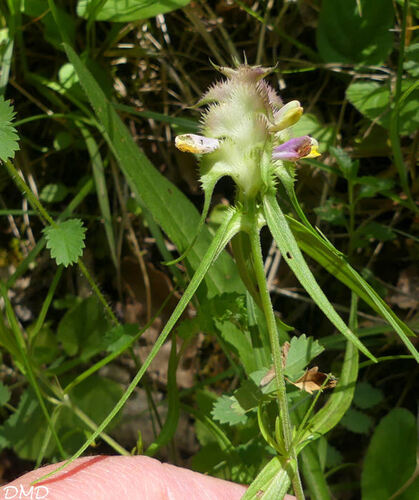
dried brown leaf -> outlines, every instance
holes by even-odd
[[[330,388],[334,388],[337,383],[337,379],[331,375],[326,374],[318,371],[318,367],[316,366],[306,371],[304,375],[294,382],[288,381],[300,389],[305,391],[311,394],[315,391],[322,389]],[[328,380],[325,384],[325,382],[329,376]]]

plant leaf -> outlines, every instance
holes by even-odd
[[[51,250],[51,255],[56,261],[57,265],[63,264],[66,268],[70,264],[77,262],[82,253],[82,251],[85,246],[84,242],[86,229],[80,219],[71,219],[61,223],[46,227],[43,231],[46,237],[47,242],[46,247]]]
[[[419,354],[415,347],[407,336],[415,336],[414,332],[401,320],[397,316],[375,291],[350,265],[342,254],[312,229],[309,228],[290,217],[286,217],[292,231],[298,242],[300,248],[311,257],[321,264],[326,270],[352,290],[375,311],[388,321],[400,337],[417,362],[419,362]]]
[[[278,457],[274,457],[262,470],[248,488],[242,498],[242,500],[253,500],[256,498],[260,498],[273,500],[277,500],[284,497],[287,492],[291,482],[290,477],[292,478],[293,470],[286,470],[282,465]],[[289,468],[292,469],[292,464],[289,464]]]
[[[15,114],[9,100],[5,101],[1,96],[0,101],[0,161],[5,161],[9,158],[13,159],[15,152],[19,149],[18,140],[18,135],[15,128],[13,127],[12,122]]]
[[[95,8],[98,3],[96,0],[79,0],[77,6],[77,14],[86,19],[93,19],[99,21],[126,22],[138,21],[159,15],[185,6],[192,0],[118,0],[107,0],[104,2],[100,2],[100,9]]]
[[[4,382],[0,382],[0,407],[4,406],[9,400],[11,396],[11,394],[9,388],[2,383]]]
[[[393,47],[393,35],[392,31],[394,13],[391,0],[362,0],[362,17],[359,13],[355,2],[346,0],[322,0],[316,36],[317,46],[322,57],[326,62],[345,63],[360,63],[372,65],[383,63],[390,53]]]
[[[79,355],[84,362],[92,356],[105,349],[105,333],[111,327],[103,311],[103,307],[98,301],[96,297],[92,296],[78,303],[63,316],[58,326],[57,333],[57,337],[61,343],[66,353],[70,356]]]
[[[56,183],[50,184],[44,186],[40,194],[40,199],[47,203],[53,203],[62,201],[66,197],[69,192],[68,188],[62,183]]]
[[[381,390],[374,387],[367,382],[358,382],[356,386],[354,397],[354,403],[358,408],[365,409],[371,408],[375,406],[381,402],[384,398],[383,393]]]
[[[416,421],[414,415],[404,408],[397,408],[390,411],[380,422],[376,428],[369,445],[365,458],[361,481],[362,500],[387,500],[407,482],[414,472],[416,467],[417,436]],[[414,499],[405,490],[403,499]]]
[[[357,81],[348,86],[346,93],[346,97],[357,110],[372,121],[376,121],[386,129],[390,129],[390,120],[391,116],[390,111],[391,95],[389,85],[379,83],[367,80],[369,81]],[[399,111],[399,130],[401,135],[407,135],[416,131],[419,126],[419,89],[415,89],[410,93],[406,99],[401,105]],[[414,84],[414,80],[405,80],[402,84],[402,93]]]
[[[368,434],[373,424],[372,418],[364,413],[353,408],[349,408],[341,420],[340,424],[350,431],[359,434]]]
[[[246,423],[247,419],[244,409],[240,405],[235,397],[236,396],[228,396],[224,395],[217,399],[215,404],[211,413],[214,419],[218,420],[222,424],[236,425],[241,423],[242,424]]]
[[[284,258],[302,285],[306,290],[314,301],[339,331],[369,358],[376,361],[376,359],[347,326],[342,319],[336,312],[331,304],[317,283],[307,264],[302,255],[298,245],[285,217],[280,208],[274,195],[268,193],[264,198],[264,212],[268,226]]]
[[[316,340],[311,337],[307,338],[305,334],[298,337],[294,336],[291,340],[286,360],[285,369],[285,375],[293,380],[300,377],[311,360],[324,351],[324,347]]]

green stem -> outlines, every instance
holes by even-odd
[[[285,447],[290,458],[297,462],[297,455],[293,443],[292,435],[293,435],[289,413],[284,374],[282,364],[281,353],[275,317],[265,276],[258,224],[256,215],[253,207],[249,207],[249,211],[253,209],[253,223],[249,234],[255,274],[259,290],[262,308],[265,315],[270,341],[275,372],[275,376],[277,388],[277,395],[283,436]],[[292,483],[297,500],[304,500],[304,494],[297,466],[296,473],[292,479]]]
[[[23,180],[18,171],[8,159],[5,164],[10,176],[21,190],[31,205],[37,212],[42,220],[53,227],[57,227],[57,223],[52,218],[24,180]],[[120,325],[117,319],[102,293],[84,264],[80,258],[78,264],[81,271],[86,278],[99,300],[103,305],[108,316],[115,325]]]
[[[31,205],[46,222],[52,226],[56,226],[53,220],[35,195],[20,175],[18,171],[10,161],[8,160],[4,163],[12,179],[28,200]]]
[[[113,323],[117,326],[119,326],[119,322],[117,318],[110,307],[93,278],[89,272],[81,259],[79,259],[77,263],[81,271],[89,283],[92,289],[103,306],[108,316]]]

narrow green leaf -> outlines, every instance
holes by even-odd
[[[415,347],[407,336],[415,336],[414,332],[401,320],[397,316],[375,291],[350,265],[341,253],[314,231],[290,217],[286,217],[289,225],[297,241],[300,248],[311,257],[322,265],[326,270],[356,293],[356,295],[366,302],[372,309],[389,322],[419,364],[419,354]]]
[[[375,358],[348,327],[337,313],[317,283],[307,264],[302,255],[298,245],[285,217],[280,208],[274,195],[270,194],[264,197],[264,212],[268,226],[285,260],[303,286],[314,301],[338,330],[370,359],[375,360]]]
[[[112,260],[116,268],[118,267],[116,252],[116,245],[113,227],[112,224],[112,218],[103,164],[99,148],[95,140],[87,128],[79,121],[78,126],[84,138],[90,156],[98,201],[104,223],[105,231]]]
[[[325,476],[320,463],[316,444],[311,443],[302,450],[301,455],[301,459],[299,459],[299,463],[301,463],[303,475],[306,485],[310,493],[311,498],[318,500],[331,500],[331,498]]]
[[[159,15],[185,6],[192,0],[123,0],[125,1],[108,0],[100,3],[100,9],[94,8],[97,4],[97,0],[79,0],[77,6],[77,14],[81,17],[88,19],[93,19],[99,21],[126,22],[138,21]]]
[[[83,253],[82,251],[85,246],[84,242],[86,229],[80,219],[71,219],[64,222],[51,226],[47,226],[43,231],[46,237],[47,242],[46,247],[51,250],[51,255],[56,261],[57,265],[63,264],[66,268],[69,264],[76,263]]]

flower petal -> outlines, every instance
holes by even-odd
[[[274,148],[272,156],[273,160],[297,161],[302,158],[313,158],[319,156],[317,141],[309,136],[303,136],[291,139],[288,141]]]
[[[303,113],[303,109],[301,106],[299,101],[293,100],[288,103],[278,110],[275,114],[274,118],[275,124],[270,127],[270,131],[277,132],[285,129],[293,125],[298,122]]]
[[[175,144],[176,148],[183,152],[186,152],[198,154],[205,154],[210,153],[216,150],[220,146],[220,142],[218,139],[202,136],[195,134],[183,134],[175,138]]]

